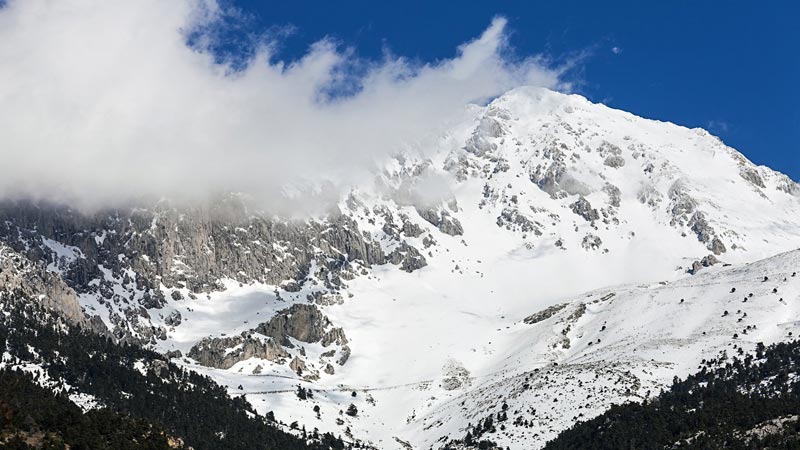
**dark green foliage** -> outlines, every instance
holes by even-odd
[[[800,415],[800,342],[777,344],[768,348],[759,344],[756,354],[730,360],[725,356],[704,363],[699,372],[682,381],[676,379],[670,389],[644,404],[631,403],[615,406],[600,416],[577,425],[561,434],[546,446],[546,450],[582,449],[800,449],[800,423],[795,416]],[[773,420],[790,418],[776,430],[757,436],[750,432]]]
[[[449,442],[444,446],[442,450],[451,450],[457,448],[465,448],[481,450],[493,450],[501,448],[495,442],[485,437],[487,434],[490,435],[497,432],[494,416],[490,414],[482,420],[478,421],[477,425],[469,424],[467,432],[463,439],[457,439]],[[497,414],[498,420],[506,421],[507,419],[505,412],[508,406],[504,403],[503,412]]]
[[[259,418],[243,397],[230,398],[225,389],[208,378],[170,363],[160,354],[131,345],[115,343],[104,337],[82,331],[48,315],[46,311],[23,299],[9,300],[10,295],[0,295],[0,306],[11,314],[0,314],[0,344],[13,355],[25,361],[34,361],[43,366],[51,379],[60,380],[84,393],[91,394],[110,410],[121,415],[108,417],[131,417],[135,426],[137,420],[162,428],[171,435],[179,437],[196,450],[224,449],[229,450],[277,449],[281,450],[345,448],[341,440],[327,435],[320,436],[320,442],[309,443],[280,429],[274,421]],[[133,366],[138,361],[147,368],[145,376]],[[107,416],[97,425],[110,426]],[[85,416],[92,420],[95,416],[91,413]]]
[[[302,386],[298,384],[297,388],[296,395],[299,400],[313,399],[313,391],[310,389],[306,389],[302,387]]]
[[[35,384],[29,374],[5,369],[0,371],[0,442],[6,441],[6,445],[0,443],[0,449],[24,449],[31,448],[23,442],[29,438],[38,448],[57,449],[64,449],[67,444],[71,450],[165,450],[170,449],[164,430],[145,421],[135,419],[111,412],[107,409],[93,410],[85,414],[66,397],[56,395],[51,391]]]

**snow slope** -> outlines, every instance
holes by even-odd
[[[683,377],[697,370],[701,360],[716,357],[722,352],[732,355],[739,350],[752,351],[758,342],[768,344],[795,336],[800,332],[800,279],[795,275],[800,268],[800,251],[794,251],[751,264],[710,270],[697,276],[670,283],[658,283],[624,286],[593,291],[561,305],[561,309],[550,317],[533,315],[501,332],[494,340],[503,349],[477,376],[473,386],[448,400],[442,401],[419,419],[419,441],[422,448],[433,443],[425,428],[434,425],[438,433],[464,437],[466,423],[475,423],[486,415],[500,412],[504,401],[508,406],[507,430],[491,437],[501,445],[516,448],[537,448],[576,420],[589,418],[599,414],[614,403],[639,400],[653,395],[670,384],[674,376]],[[529,422],[530,426],[512,425],[516,420]]]
[[[497,303],[490,302],[481,310],[471,305],[454,306],[455,300],[424,295],[425,286],[408,290],[419,281],[405,279],[407,295],[394,299],[377,291],[363,294],[367,300],[351,302],[357,307],[341,306],[341,314],[331,313],[352,334],[353,357],[337,374],[311,384],[281,369],[256,375],[249,374],[247,362],[226,371],[193,366],[229,386],[231,394],[243,394],[264,414],[272,410],[287,423],[296,420],[307,427],[344,432],[348,427],[356,437],[367,440],[379,448],[401,448],[400,440],[418,448],[430,448],[442,437],[462,438],[470,425],[508,406],[506,430],[488,437],[505,446],[536,449],[578,419],[596,416],[614,403],[641,400],[669,384],[674,376],[684,376],[696,370],[701,359],[715,357],[722,351],[732,354],[740,347],[750,352],[757,342],[771,343],[800,333],[800,278],[794,275],[800,268],[800,251],[794,251],[751,264],[708,269],[698,275],[671,282],[626,285],[596,290],[562,303],[553,315],[537,321],[534,302],[525,317],[500,314]],[[314,400],[298,400],[295,394],[297,384],[315,391]],[[353,402],[361,411],[356,419],[339,413]],[[321,418],[312,410],[315,403],[321,407]]]
[[[774,254],[796,248],[800,238],[800,188],[784,175],[755,165],[705,131],[644,119],[572,96],[523,87],[475,110],[470,119],[443,134],[438,148],[410,150],[385,166],[378,187],[359,187],[338,206],[388,252],[404,243],[419,249],[428,265],[408,273],[390,265],[373,267],[346,284],[344,302],[322,307],[332,322],[346,331],[353,352],[345,365],[315,381],[301,378],[285,366],[262,360],[246,360],[227,370],[205,368],[184,358],[185,363],[227,385],[233,394],[243,394],[264,414],[272,410],[280,420],[355,436],[383,449],[440,447],[440,438],[462,438],[468,426],[508,405],[506,430],[490,437],[504,446],[535,449],[577,420],[597,415],[613,403],[644,398],[678,377],[692,372],[702,358],[784,338],[797,327],[799,280],[791,275],[800,265],[799,253]],[[184,319],[158,347],[162,350],[186,350],[202,337],[241,333],[292,302],[305,302],[314,285],[306,282],[299,292],[286,292],[271,286],[229,284],[228,290],[194,300],[169,301],[164,309],[150,313],[156,322],[177,309]],[[524,319],[543,309],[564,304],[553,316],[529,325]],[[721,262],[688,275],[692,263],[710,255]],[[432,222],[429,212],[458,221],[462,230]],[[315,391],[313,400],[299,400],[294,393],[298,384]],[[360,409],[356,418],[342,413],[351,402]]]
[[[9,246],[40,262],[46,275],[67,281],[85,312],[123,338],[141,339],[187,366],[210,375],[236,395],[245,395],[263,415],[273,411],[279,420],[368,442],[380,449],[439,448],[491,414],[509,416],[489,438],[512,448],[535,449],[577,420],[597,415],[615,402],[642,399],[695,368],[701,359],[797,334],[798,264],[800,237],[800,187],[784,175],[756,165],[706,131],[642,118],[573,96],[536,88],[519,88],[485,106],[469,106],[462,121],[421,145],[411,145],[381,166],[373,183],[355,186],[331,214],[298,225],[282,219],[221,223],[208,220],[204,212],[171,208],[166,202],[140,214],[113,213],[108,217],[76,217],[67,209],[13,208],[0,228]],[[205,367],[187,356],[199,341],[240,343],[214,351],[227,356],[243,350],[242,336],[294,305],[311,302],[324,313],[324,333],[335,333],[336,345],[286,338],[272,360],[251,357],[224,369]],[[303,401],[296,395],[298,385],[314,393]],[[215,207],[239,211],[240,204],[232,201]],[[359,410],[355,416],[344,413],[351,403]],[[258,335],[261,344],[277,338]]]

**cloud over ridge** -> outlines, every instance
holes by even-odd
[[[80,206],[104,206],[143,197],[195,198],[213,193],[234,191],[247,193],[275,211],[286,207],[286,191],[321,190],[332,193],[369,178],[375,163],[405,145],[419,142],[458,115],[467,103],[485,100],[522,84],[564,89],[561,70],[537,56],[510,61],[507,57],[506,19],[496,17],[479,37],[460,46],[454,58],[427,64],[412,63],[400,57],[387,56],[352,75],[353,55],[329,41],[316,42],[298,61],[275,61],[274,42],[259,43],[254,56],[238,68],[216,61],[210,49],[213,33],[202,33],[220,23],[224,10],[213,0],[58,0],[10,0],[0,8],[0,176],[0,198],[30,197],[75,203]],[[325,95],[342,83],[359,87],[350,94],[332,97]],[[186,37],[195,32],[196,44],[188,47]]]

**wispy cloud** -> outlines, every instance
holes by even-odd
[[[713,133],[720,134],[728,133],[730,126],[728,122],[720,120],[710,120],[707,124],[707,129]]]
[[[247,192],[276,210],[305,198],[286,199],[289,191],[336,195],[341,190],[370,176],[375,163],[408,143],[421,142],[461,112],[465,104],[490,98],[516,86],[530,84],[559,89],[567,88],[561,79],[565,67],[552,67],[545,58],[535,56],[509,61],[502,56],[507,48],[506,19],[496,18],[478,38],[459,47],[456,58],[429,64],[412,63],[400,57],[387,56],[380,62],[359,61],[348,51],[327,40],[315,43],[301,60],[275,61],[276,38],[264,38],[244,61],[221,63],[212,53],[219,26],[224,26],[226,12],[213,0],[9,0],[0,11],[0,187],[0,198],[31,196],[90,205],[110,204],[144,196],[190,198],[225,191]]]

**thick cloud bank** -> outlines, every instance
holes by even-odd
[[[307,200],[301,196],[287,203],[286,193],[322,190],[329,195],[367,178],[375,163],[401,147],[418,143],[460,112],[467,103],[488,99],[518,85],[531,84],[560,89],[560,72],[536,57],[506,60],[505,19],[496,18],[480,37],[461,46],[453,59],[423,65],[388,56],[381,63],[354,61],[351,53],[327,41],[315,43],[302,59],[288,63],[275,60],[271,41],[260,44],[253,58],[236,68],[215,61],[211,49],[214,33],[203,32],[219,25],[224,12],[211,0],[9,0],[0,10],[0,198],[29,197],[72,202],[84,206],[104,206],[143,197],[193,198],[225,191],[246,192],[275,210]],[[324,95],[341,84],[360,87],[344,97]],[[186,45],[190,34],[195,45]]]

